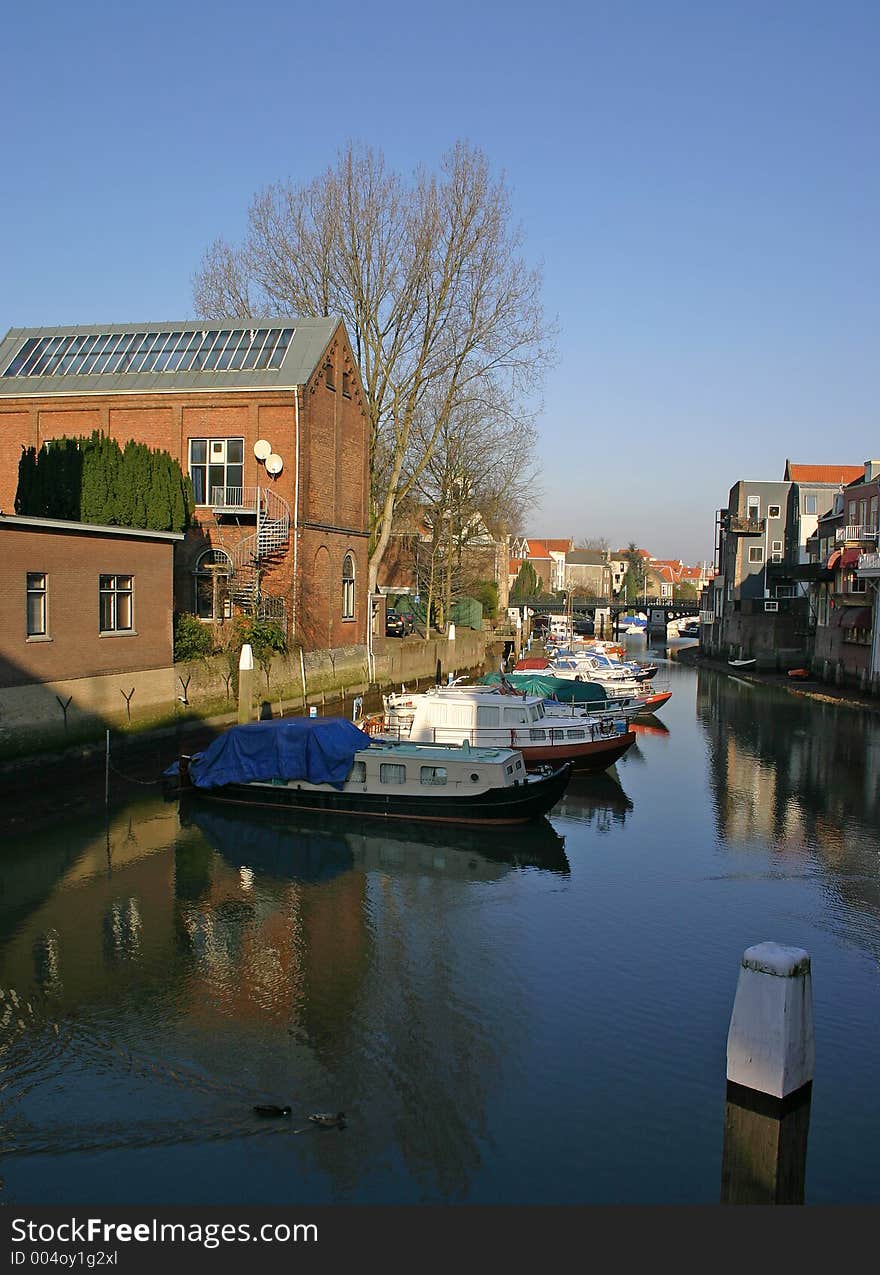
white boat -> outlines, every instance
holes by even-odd
[[[414,742],[453,744],[467,743],[477,747],[509,747],[521,752],[528,769],[571,762],[578,771],[605,770],[622,756],[636,739],[624,718],[563,715],[549,715],[543,697],[499,686],[456,684],[431,688],[423,692],[385,695],[383,713],[366,717],[361,725],[371,735]]]

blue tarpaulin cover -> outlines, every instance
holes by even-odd
[[[328,783],[340,788],[350,772],[355,754],[370,745],[370,736],[344,718],[312,718],[290,717],[232,726],[203,752],[193,756],[190,763],[190,777],[194,787],[210,788],[256,780],[302,780],[314,783]]]

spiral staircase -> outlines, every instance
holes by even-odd
[[[284,622],[286,618],[285,599],[261,592],[260,581],[267,568],[282,560],[287,551],[290,537],[290,509],[288,503],[269,488],[255,488],[253,497],[256,514],[256,531],[227,551],[232,571],[228,586],[228,595],[236,606],[252,616],[277,619]],[[225,493],[216,488],[212,495],[215,506],[226,503]]]

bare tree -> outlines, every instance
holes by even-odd
[[[605,537],[584,537],[577,541],[576,548],[580,550],[593,551],[604,553],[608,553],[610,548],[610,541]]]
[[[446,423],[478,387],[490,385],[510,403],[536,394],[551,358],[554,333],[545,323],[540,299],[541,273],[523,260],[521,231],[511,221],[510,201],[504,178],[493,179],[487,158],[480,150],[460,141],[445,155],[436,176],[420,169],[409,183],[389,169],[381,152],[349,144],[332,167],[309,184],[278,183],[257,194],[250,207],[248,233],[239,248],[217,239],[194,277],[194,301],[202,317],[256,317],[265,313],[341,315],[351,335],[366,394],[371,428],[371,545],[369,588],[375,591],[378,568],[389,540],[396,506],[414,489]],[[413,450],[413,432],[420,422],[420,455]],[[433,414],[427,429],[423,407],[430,396]]]
[[[426,434],[433,434],[437,414],[429,394],[414,425],[410,459],[420,472],[412,490],[421,507],[430,538],[419,545],[419,585],[442,622],[448,619],[455,600],[494,573],[497,544],[530,504],[540,499],[535,451],[536,432],[530,420],[519,417],[499,395],[491,381],[450,412],[436,436],[428,461],[420,465],[426,446]]]

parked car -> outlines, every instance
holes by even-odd
[[[386,610],[386,621],[385,630],[386,636],[391,636],[404,637],[407,633],[412,631],[412,622],[411,617],[407,617],[393,609]],[[407,618],[411,621],[408,629],[406,622]]]

